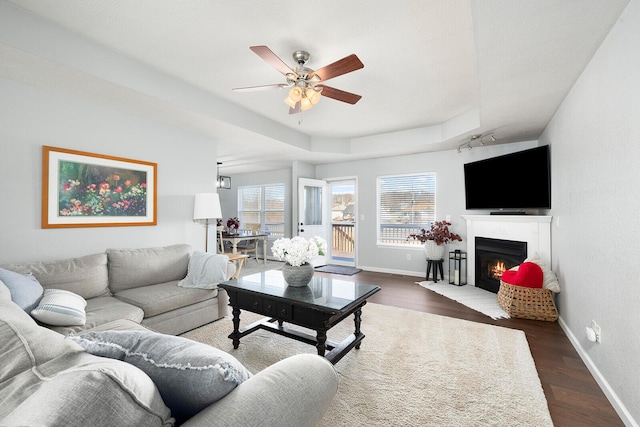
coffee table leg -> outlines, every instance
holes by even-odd
[[[230,337],[232,340],[234,349],[238,349],[240,341],[239,338],[240,332],[239,334],[240,318],[239,316],[241,311],[238,307],[233,307],[232,313],[233,315],[233,323],[234,329]]]
[[[360,334],[361,320],[361,316],[362,312],[360,308],[355,311],[354,316],[355,331],[354,334],[357,338]],[[355,347],[355,349],[359,349],[360,347],[360,342],[358,342]]]
[[[326,348],[326,342],[327,338],[326,331],[317,331],[316,337],[317,345],[316,343],[317,353],[319,355],[324,357],[327,346]]]

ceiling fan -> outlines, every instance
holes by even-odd
[[[326,86],[323,82],[336,77],[365,67],[356,55],[352,54],[331,64],[316,70],[305,67],[310,58],[310,54],[306,51],[298,50],[293,53],[293,58],[297,64],[293,69],[286,64],[266,46],[251,46],[250,49],[285,76],[287,83],[238,88],[232,90],[237,91],[250,91],[272,89],[290,88],[288,96],[284,101],[290,107],[289,114],[294,114],[310,108],[318,102],[322,96],[327,97],[350,104],[356,104],[362,96]]]

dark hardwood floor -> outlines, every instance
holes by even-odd
[[[421,287],[415,283],[424,279],[417,277],[364,271],[352,276],[318,273],[338,279],[377,284],[382,290],[369,298],[369,302],[393,306],[478,322],[521,330],[525,332],[554,424],[558,427],[571,426],[625,426],[617,414],[557,322],[550,322],[519,319],[508,319],[494,320],[461,304]]]

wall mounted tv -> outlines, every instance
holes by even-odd
[[[491,209],[508,211],[515,211],[507,213],[517,213],[524,209],[546,209],[551,208],[550,151],[548,145],[465,164],[464,168],[466,209]]]

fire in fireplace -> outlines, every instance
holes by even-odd
[[[527,243],[525,242],[477,237],[475,239],[475,270],[476,286],[492,292],[497,293],[500,286],[500,280],[504,271],[522,263],[527,258]]]
[[[504,261],[500,260],[498,260],[488,266],[488,274],[490,278],[500,280],[502,276],[502,274],[509,268],[506,268]]]

